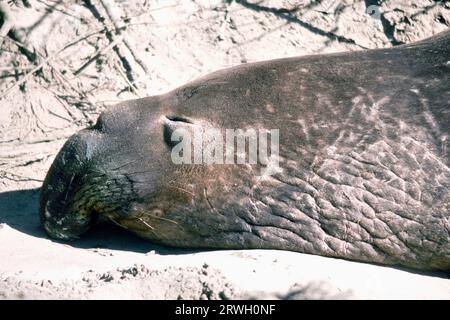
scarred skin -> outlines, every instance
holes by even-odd
[[[43,225],[49,236],[60,239],[77,239],[101,216],[143,237],[162,244],[181,247],[242,249],[247,248],[281,249],[360,261],[425,269],[450,270],[450,31],[417,43],[388,49],[298,57],[244,65],[216,72],[163,95],[123,102],[102,113],[95,126],[81,131],[69,139],[57,156],[46,177],[40,197],[40,216]],[[178,128],[192,127],[280,129],[280,173],[261,177],[261,165],[176,165],[171,160],[171,144],[167,134]]]

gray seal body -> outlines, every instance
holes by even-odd
[[[101,114],[95,126],[81,131],[69,139],[57,156],[46,177],[40,197],[40,215],[43,226],[50,236],[61,239],[74,239],[82,234],[101,216],[143,237],[162,244],[181,247],[242,249],[247,248],[281,249],[360,261],[425,269],[450,270],[450,31],[423,41],[393,48],[282,59],[244,65],[216,72],[163,95],[123,102]],[[180,165],[173,163],[171,156],[173,145],[169,134],[180,127],[189,130],[195,127],[230,129],[279,129],[279,165],[283,171],[261,177],[262,164],[208,164]]]

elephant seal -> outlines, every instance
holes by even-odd
[[[43,227],[51,237],[68,240],[77,238],[91,227],[100,216],[145,238],[161,244],[180,247],[240,249],[260,248],[288,250],[359,261],[432,270],[450,270],[450,106],[450,31],[419,42],[387,49],[297,57],[247,64],[215,72],[166,94],[120,103],[101,114],[96,124],[72,136],[56,157],[45,179],[41,193],[39,212]],[[175,164],[171,157],[174,144],[169,134],[180,128],[279,129],[279,171],[269,175],[261,175],[262,164]]]

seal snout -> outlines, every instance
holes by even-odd
[[[69,240],[76,239],[80,235],[88,230],[95,217],[92,211],[81,208],[79,204],[78,195],[83,188],[86,169],[89,166],[88,159],[95,146],[95,140],[92,139],[92,135],[87,131],[82,131],[69,139],[56,157],[46,177],[41,191],[39,212],[41,222],[48,235],[53,238],[64,240]]]

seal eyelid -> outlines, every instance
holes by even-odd
[[[185,117],[181,116],[173,115],[168,115],[170,116],[166,116],[166,119],[170,120],[168,121],[178,122],[182,122],[191,124],[195,123],[193,121]]]
[[[188,130],[192,130],[192,126],[196,125],[194,121],[188,118],[182,116],[178,116],[172,115],[171,116],[167,116],[163,117],[164,124],[163,128],[163,135],[165,143],[170,147],[172,147],[175,145],[173,141],[171,139],[173,132],[180,128],[183,128]]]

